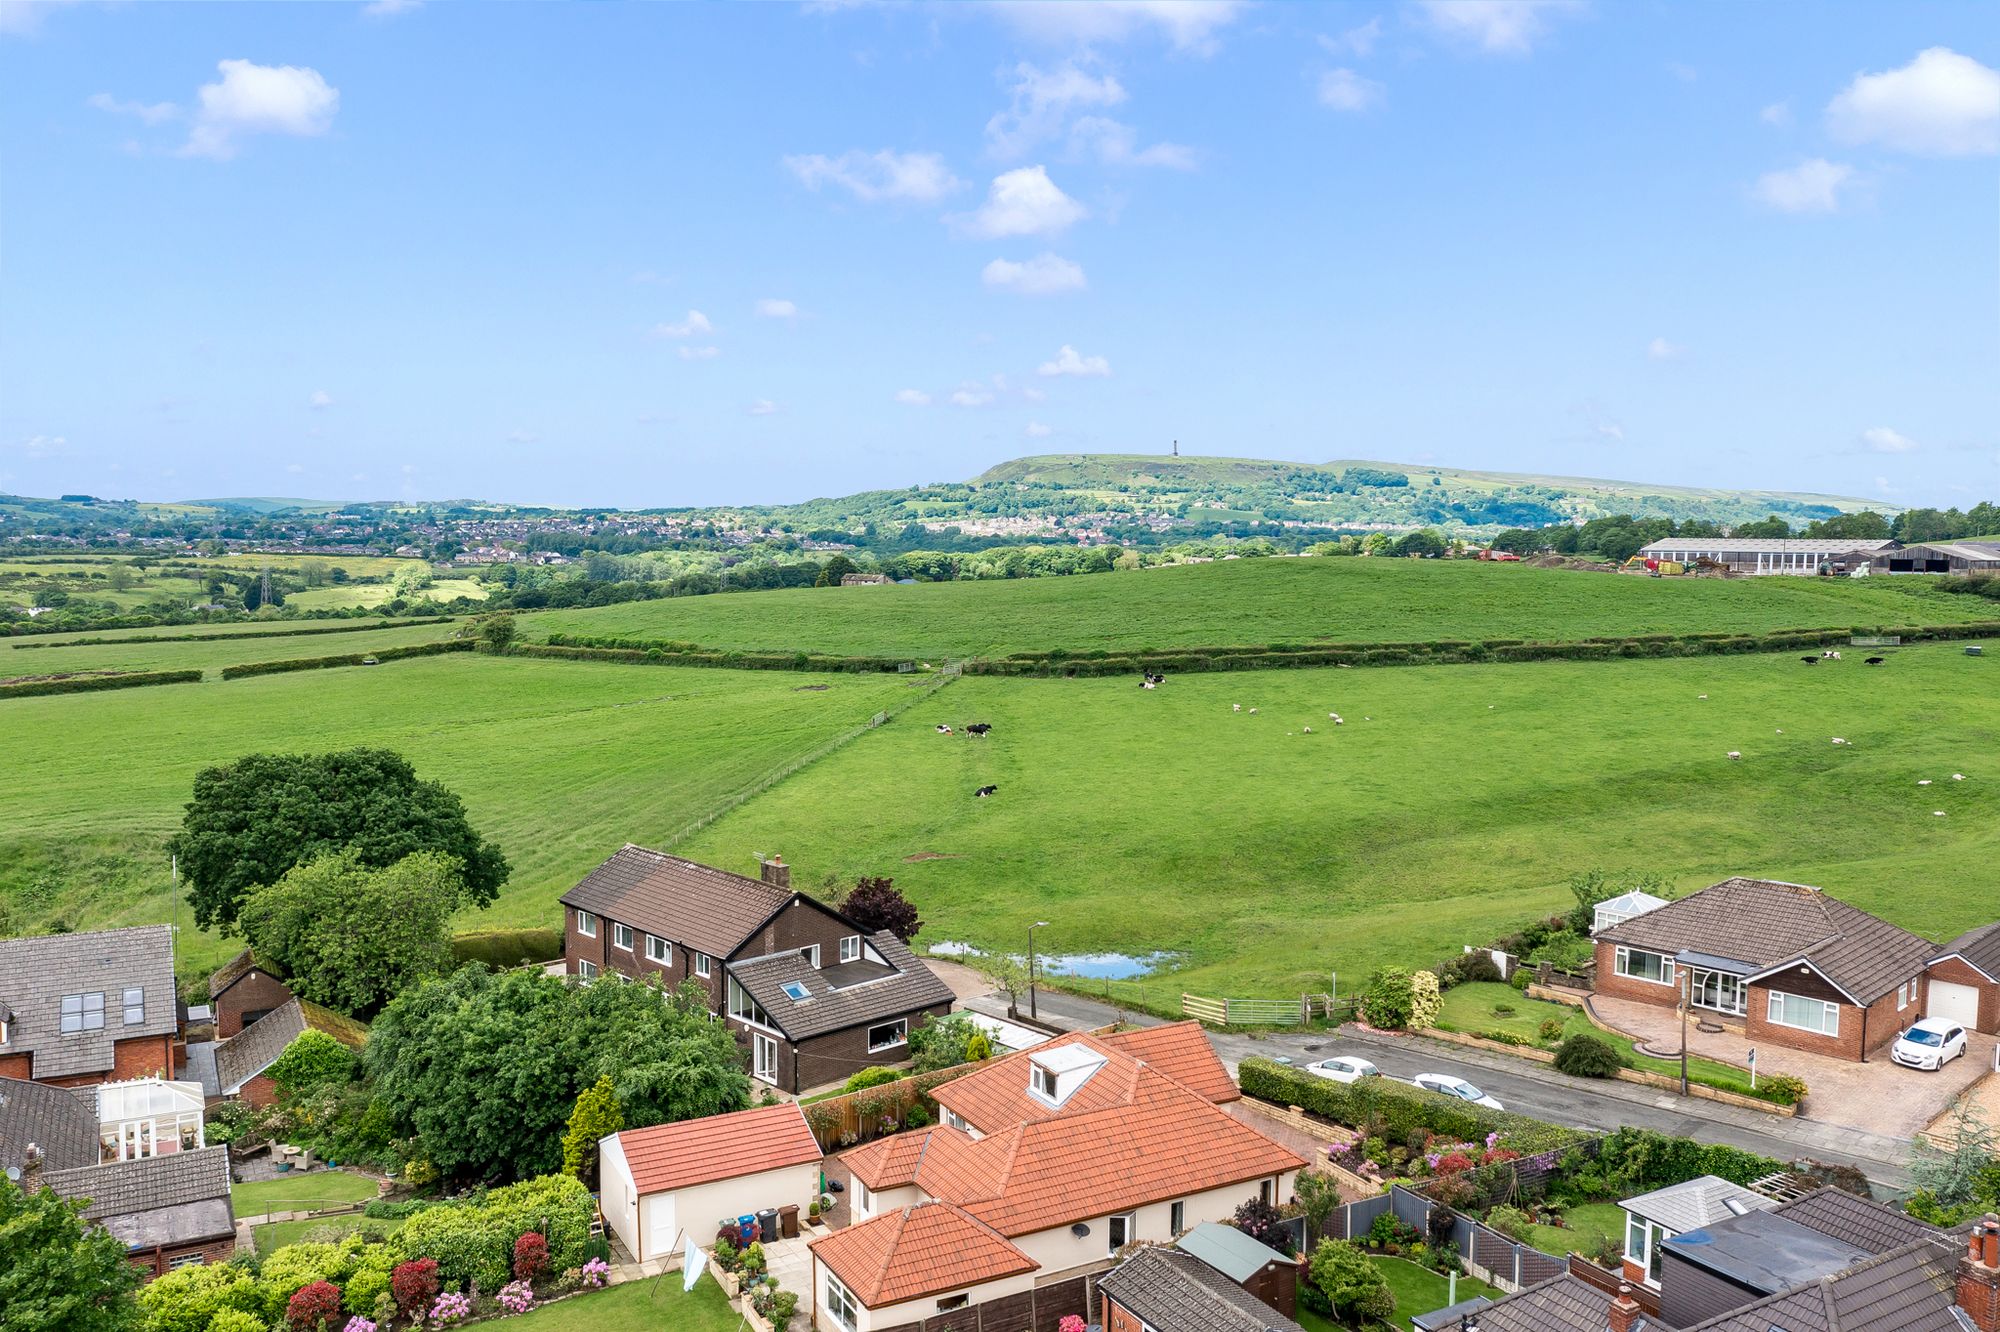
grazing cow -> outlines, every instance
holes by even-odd
[[[1166,677],[1162,674],[1157,674],[1145,671],[1144,676],[1143,688],[1152,689],[1164,683]]]
[[[940,734],[947,735],[953,734],[953,728],[945,724],[940,724],[935,727],[936,732]]]
[[[985,798],[994,795],[997,790],[997,785],[988,785],[975,790],[975,798]]]
[[[971,735],[983,737],[992,729],[990,724],[984,723],[974,723],[965,727],[966,732]]]
[[[1800,658],[1801,662],[1808,665],[1816,665],[1820,663],[1821,658],[1812,656],[1805,656]]]
[[[1884,663],[1886,659],[1880,656],[1874,656],[1866,658],[1864,664],[1872,666],[1878,666]]]

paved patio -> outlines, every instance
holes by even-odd
[[[1972,1033],[1968,1056],[1933,1074],[1891,1064],[1886,1044],[1862,1063],[1766,1044],[1758,1046],[1758,1073],[1788,1073],[1804,1079],[1810,1091],[1801,1117],[1908,1139],[1918,1135],[1967,1088],[1993,1067],[1995,1036]],[[1637,1039],[1648,1052],[1664,1057],[1678,1053],[1682,1026],[1676,1010],[1594,994],[1589,1005],[1601,1021]],[[1751,1044],[1739,1029],[1704,1034],[1692,1022],[1687,1026],[1690,1053],[1742,1067]]]
[[[781,1288],[800,1294],[799,1312],[805,1316],[807,1326],[811,1326],[814,1304],[813,1259],[807,1246],[809,1238],[802,1234],[800,1238],[782,1239],[764,1246],[768,1272],[777,1279]]]

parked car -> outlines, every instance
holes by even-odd
[[[1382,1076],[1378,1068],[1367,1060],[1350,1056],[1337,1056],[1309,1063],[1303,1067],[1312,1075],[1343,1083],[1352,1083],[1361,1079]]]
[[[1944,1019],[1925,1018],[1917,1021],[1899,1035],[1892,1047],[1891,1057],[1894,1062],[1909,1067],[1932,1071],[1939,1070],[1952,1059],[1965,1056],[1969,1040],[1963,1027]]]
[[[1441,1073],[1427,1073],[1418,1075],[1412,1079],[1412,1084],[1423,1089],[1451,1096],[1495,1110],[1504,1110],[1504,1105],[1500,1101],[1485,1093],[1475,1085],[1461,1078]]]

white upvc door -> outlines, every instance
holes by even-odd
[[[753,1030],[753,1076],[759,1080],[775,1084],[777,1068],[777,1041],[772,1037]]]

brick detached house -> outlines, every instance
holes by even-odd
[[[676,987],[691,979],[707,993],[710,1011],[726,1019],[747,1052],[752,1078],[792,1094],[842,1081],[861,1068],[905,1061],[910,1031],[927,1016],[949,1013],[954,994],[889,932],[869,933],[834,909],[790,888],[790,869],[778,858],[764,863],[757,880],[628,844],[561,897],[565,912],[564,963],[566,973],[587,980],[609,973]]]
[[[226,1041],[293,998],[293,993],[276,968],[257,957],[247,948],[210,977],[208,992],[213,1013],[216,1039]]]
[[[1772,1044],[1861,1062],[1923,1013],[1926,966],[1938,952],[1938,945],[1805,885],[1736,877],[1601,930],[1595,934],[1596,990],[1609,996],[1674,1008],[1685,989],[1696,1016],[1729,1027],[1740,1027],[1753,1044]]]
[[[172,931],[162,925],[0,940],[0,1075],[70,1087],[174,1074],[177,1065],[180,1012],[174,983]]]
[[[1925,1015],[1956,1021],[1969,1028],[1989,1034],[2000,1034],[2000,922],[1967,932],[1944,946],[1926,966],[1927,988]]]
[[[1063,1315],[1091,1316],[1095,1279],[1135,1243],[1167,1243],[1203,1222],[1225,1220],[1248,1200],[1282,1201],[1304,1160],[1226,1112],[1209,1091],[1236,1090],[1197,1023],[1181,1023],[1124,1036],[1069,1035],[1005,1058],[934,1089],[943,1120],[936,1128],[898,1134],[846,1153],[853,1225],[812,1242],[816,1327],[823,1332],[984,1332],[1053,1327]]]
[[[216,1047],[214,1055],[217,1079],[222,1097],[241,1100],[259,1109],[277,1100],[277,1090],[266,1072],[295,1038],[309,1028],[320,1031],[357,1050],[366,1042],[366,1025],[306,1000],[293,998]]]

